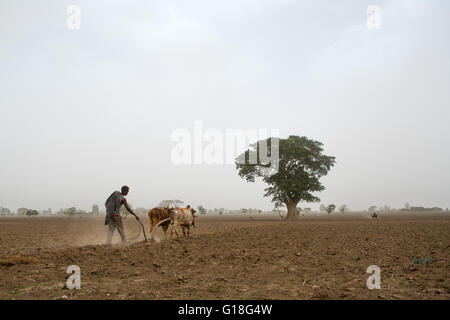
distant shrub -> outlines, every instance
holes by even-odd
[[[36,210],[29,209],[31,210],[27,210],[26,215],[29,216],[35,216],[39,215],[39,212]]]

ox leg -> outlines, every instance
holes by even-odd
[[[153,221],[155,220],[151,217],[149,217],[150,219],[149,218],[150,222],[150,232],[149,230],[150,234],[151,234],[154,228],[158,221]]]
[[[164,225],[163,228],[164,233],[165,237],[166,241],[167,239],[167,235],[168,225]]]
[[[177,226],[175,225],[174,225],[171,230],[171,239],[173,239],[173,234],[174,230],[177,236],[177,239],[179,239],[179,235]]]

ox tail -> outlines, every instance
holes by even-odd
[[[149,237],[149,239],[153,239],[153,236],[158,227],[163,223],[170,220],[172,218],[166,218],[166,219],[159,221],[153,229]]]

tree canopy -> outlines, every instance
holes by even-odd
[[[335,157],[324,155],[321,142],[309,139],[306,137],[290,136],[286,139],[274,138],[272,137],[258,142],[249,146],[247,150],[236,158],[236,166],[239,176],[249,182],[255,182],[255,178],[261,178],[268,186],[265,190],[265,196],[272,198],[272,202],[279,204],[284,203],[288,210],[287,219],[291,218],[296,215],[296,209],[297,205],[300,201],[311,202],[318,202],[320,199],[312,193],[323,191],[326,188],[320,183],[319,179],[327,174],[331,168],[335,163]],[[265,163],[260,161],[260,147],[267,148],[267,152],[274,163]],[[250,159],[257,159],[257,163],[251,163]],[[278,157],[273,156],[278,152]]]

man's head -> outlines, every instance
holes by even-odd
[[[122,194],[126,196],[127,195],[129,191],[129,187],[127,186],[122,186],[121,191]]]

